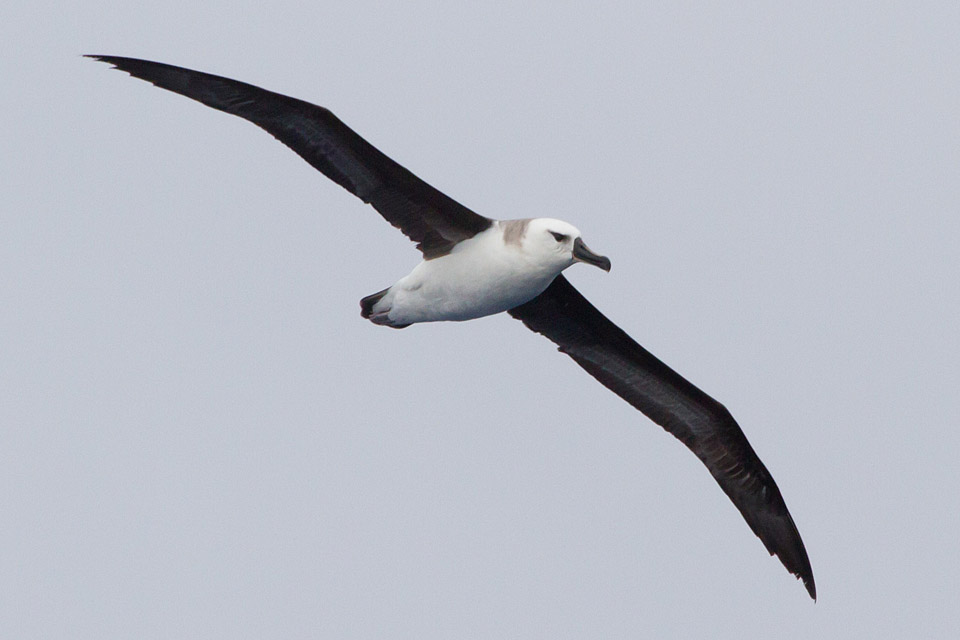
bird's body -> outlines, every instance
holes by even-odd
[[[703,463],[771,554],[777,555],[788,570],[802,580],[811,597],[817,597],[813,575],[804,545],[776,484],[727,409],[647,351],[585,299],[561,273],[577,261],[609,270],[611,261],[588,250],[574,226],[549,218],[498,221],[479,215],[434,188],[379,151],[325,108],[231,79],[151,61],[111,56],[91,56],[159,86],[256,124],[285,144],[320,172],[373,207],[415,243],[425,259],[395,285],[361,300],[361,314],[375,323],[400,328],[422,322],[467,320],[505,311],[532,330],[545,336],[593,377],[683,442]]]
[[[376,297],[365,316],[375,323],[400,328],[416,323],[440,321],[463,321],[503,312],[527,302],[542,293],[563,269],[573,264],[575,260],[560,252],[535,251],[540,246],[529,241],[536,235],[550,229],[572,239],[580,235],[571,225],[558,220],[540,218],[531,220],[494,221],[487,230],[456,244],[448,254],[420,262],[410,273],[388,289],[365,299]]]

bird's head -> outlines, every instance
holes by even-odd
[[[611,267],[611,262],[607,257],[596,254],[590,250],[582,240],[580,231],[572,225],[563,221],[547,218],[536,218],[529,221],[520,241],[523,250],[541,264],[556,268],[558,272],[578,262],[594,265],[609,272]]]

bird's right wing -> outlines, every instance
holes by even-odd
[[[544,335],[600,382],[683,442],[705,465],[771,554],[777,556],[788,570],[802,580],[811,597],[816,598],[814,577],[802,540],[775,482],[726,408],[690,383],[638,344],[602,314],[560,274],[541,295],[508,312],[532,330]]]
[[[445,255],[456,243],[474,236],[491,226],[492,220],[475,213],[426,183],[371,145],[325,108],[231,79],[156,62],[116,56],[92,55],[88,56],[107,63],[134,76],[217,109],[246,119],[267,131],[332,180],[374,207],[384,218],[414,241],[427,259]]]

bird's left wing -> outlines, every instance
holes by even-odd
[[[816,597],[814,577],[802,540],[775,482],[726,408],[690,383],[638,344],[602,314],[560,274],[541,295],[508,312],[534,331],[543,334],[599,381],[683,442],[706,466],[771,554],[777,556],[788,570],[802,580],[812,598]]]
[[[489,228],[493,221],[475,213],[426,183],[374,147],[325,108],[232,79],[152,61],[115,56],[91,55],[89,57],[111,64],[135,77],[148,81],[157,86],[193,99],[213,108],[249,120],[277,138],[323,174],[375,208],[385,219],[414,241],[427,259],[446,255],[455,244]]]

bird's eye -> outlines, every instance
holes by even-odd
[[[558,243],[563,243],[569,239],[569,236],[559,233],[551,231],[552,232],[550,232]]]

